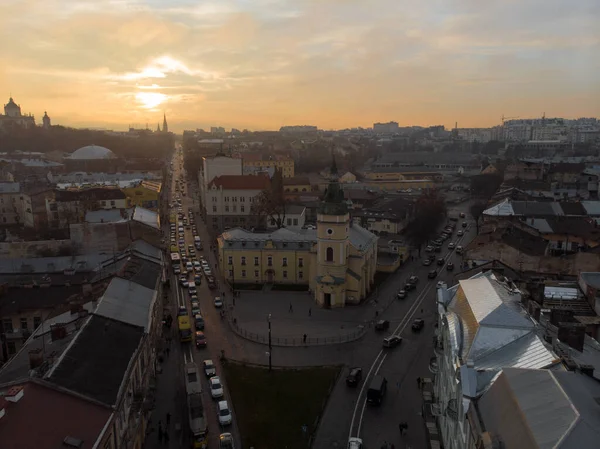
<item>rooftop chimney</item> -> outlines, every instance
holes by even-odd
[[[41,348],[36,348],[38,349],[30,350],[29,353],[29,357],[30,369],[34,369],[38,367],[42,364],[43,360],[43,353]]]
[[[16,403],[23,397],[24,393],[24,388],[21,386],[14,386],[9,389],[4,396],[5,400],[14,403]]]

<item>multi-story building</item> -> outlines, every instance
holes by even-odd
[[[253,233],[240,229],[227,231],[218,237],[219,263],[227,281],[233,284],[304,284],[312,293],[316,303],[323,308],[342,307],[348,304],[357,304],[366,297],[373,287],[377,263],[377,236],[351,221],[342,189],[336,179],[330,183],[325,199],[321,204],[318,211],[316,229],[303,229],[294,231],[283,228],[268,234]]]
[[[25,128],[35,127],[35,120],[32,114],[23,115],[21,111],[21,107],[15,103],[11,96],[8,103],[4,105],[5,114],[0,116],[0,129],[8,129],[16,127]]]
[[[214,178],[208,183],[203,202],[208,227],[215,231],[220,232],[226,229],[239,226],[248,228],[262,226],[266,217],[253,208],[255,198],[263,191],[270,187],[270,181],[268,177],[263,175],[222,175]]]
[[[127,197],[127,202],[129,207],[133,206],[137,206],[152,210],[158,210],[161,193],[161,182],[145,180],[140,182],[138,185],[122,189]]]
[[[430,370],[435,373],[434,396],[435,400],[430,409],[437,418],[443,445],[447,449],[475,449],[477,442],[474,437],[478,432],[468,418],[474,400],[488,389],[497,379],[498,373],[505,368],[545,369],[560,365],[560,360],[538,335],[536,323],[520,308],[521,293],[513,283],[488,271],[480,273],[449,288],[444,283],[437,289],[438,317],[435,344],[435,355],[430,362]]]
[[[461,139],[469,142],[473,142],[486,143],[492,140],[492,129],[488,128],[456,128],[457,136]]]
[[[294,160],[288,157],[280,156],[274,156],[264,157],[260,154],[254,153],[245,153],[242,155],[243,165],[243,170],[244,174],[249,174],[258,171],[265,171],[278,169],[281,170],[283,178],[290,178],[294,177],[295,170],[294,165]]]
[[[36,329],[21,350],[0,369],[0,390],[15,385],[26,385],[25,396],[27,395],[28,377],[43,381],[109,410],[109,418],[102,423],[100,435],[82,424],[92,416],[82,416],[83,410],[71,404],[61,415],[49,411],[44,420],[52,421],[58,415],[68,416],[80,425],[73,428],[74,434],[58,435],[56,429],[36,438],[37,432],[23,433],[22,426],[0,426],[3,443],[18,438],[23,447],[56,447],[67,442],[69,447],[83,447],[82,438],[86,438],[86,446],[108,449],[136,449],[142,447],[147,431],[152,405],[151,385],[157,380],[156,348],[162,326],[162,271],[160,251],[155,255],[142,253],[126,262],[110,262],[102,267],[102,271],[116,271],[120,275],[111,280],[109,286],[99,300],[84,303],[80,301],[71,304],[71,310],[47,320]],[[35,444],[39,440],[45,444]]]
[[[31,198],[24,192],[20,183],[14,182],[4,182],[0,184],[0,226],[20,225],[27,227],[34,227],[34,221],[31,202]]]
[[[208,184],[216,177],[226,175],[243,175],[242,161],[241,159],[222,156],[210,157],[212,158],[203,157],[202,168],[198,174],[198,183],[200,187],[200,196],[202,203],[202,207],[206,208],[205,198]]]
[[[384,123],[374,123],[373,126],[373,132],[379,134],[391,134],[398,133],[399,131],[399,126],[397,122],[391,121],[390,122]]]
[[[86,212],[95,210],[108,209],[126,209],[128,206],[128,200],[126,195],[121,189],[110,187],[105,188],[97,188],[70,190],[55,190],[53,197],[47,199],[47,207],[49,219],[49,223],[54,227],[63,228],[71,224],[84,222]]]

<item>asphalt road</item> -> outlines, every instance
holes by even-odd
[[[463,237],[457,237],[456,232],[462,228],[459,222],[452,238],[445,242],[441,253],[435,253],[437,257],[443,257],[448,261],[454,261],[455,271],[448,272],[445,266],[423,266],[422,261],[426,253],[422,252],[421,257],[409,262],[379,288],[379,302],[374,307],[380,310],[379,317],[390,321],[390,331],[379,334],[374,330],[356,345],[356,349],[347,360],[348,369],[354,366],[363,367],[363,380],[357,388],[348,388],[345,384],[345,375],[341,377],[332,394],[318,430],[313,449],[345,448],[349,437],[361,437],[366,448],[379,448],[385,442],[392,443],[398,448],[428,448],[427,435],[421,415],[422,399],[417,383],[417,377],[431,377],[428,367],[433,351],[433,338],[436,309],[435,300],[436,283],[441,280],[453,285],[454,273],[460,272],[461,256],[446,248],[450,241],[465,246],[475,236],[474,226],[469,225]],[[376,374],[382,374],[388,381],[387,395],[380,407],[366,406],[366,393],[371,377]],[[405,300],[392,299],[412,274],[419,277],[418,290],[410,292]],[[393,332],[403,337],[403,344],[393,349],[382,350],[382,338]],[[414,318],[424,318],[425,328],[419,333],[412,332],[411,325]],[[401,440],[398,428],[399,422],[406,422],[409,426],[406,434]],[[470,203],[464,203],[451,210],[468,212]],[[429,281],[427,274],[433,268],[438,269],[438,277]]]
[[[181,352],[180,363],[186,364],[192,362],[196,364],[203,380],[203,400],[209,431],[209,448],[218,448],[218,437],[221,432],[231,432],[234,436],[236,447],[241,447],[240,439],[234,412],[233,424],[224,428],[220,426],[217,416],[216,401],[211,398],[208,381],[202,372],[202,362],[206,359],[212,359],[217,366],[217,374],[224,380],[219,360],[222,349],[228,350],[233,343],[228,341],[230,334],[225,322],[220,318],[219,311],[213,306],[213,299],[217,292],[209,289],[204,276],[202,284],[197,287],[201,311],[205,321],[205,327],[204,332],[208,343],[206,348],[196,349],[194,342],[181,344],[177,342],[173,346],[174,350]],[[185,188],[186,196],[181,196],[175,189],[175,180],[185,174],[182,167],[183,161],[180,151],[176,151],[175,155],[170,202],[174,201],[176,195],[179,195],[182,201],[182,208],[187,216],[190,206],[197,212],[192,195],[186,181]],[[174,294],[173,302],[175,308],[181,305],[186,306],[191,317],[191,306],[187,289],[182,289],[176,276],[172,275],[171,280],[172,290]],[[195,214],[196,225],[203,241],[206,245],[203,252],[196,250],[197,257],[204,256],[208,253],[208,243],[202,235],[204,228],[199,221],[199,215]],[[185,230],[185,241],[186,247],[194,242],[191,228]],[[227,390],[227,386],[223,382],[225,389],[224,397],[232,408],[232,402]],[[182,440],[182,447],[190,447],[190,441]],[[183,365],[181,369],[182,374],[181,381],[183,385]],[[187,277],[193,281],[193,275],[191,274]]]

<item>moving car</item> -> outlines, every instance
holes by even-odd
[[[186,316],[187,314],[187,308],[183,306],[180,306],[178,309],[177,316]]]
[[[346,384],[351,387],[353,387],[357,386],[362,378],[362,368],[358,367],[354,367],[356,368],[351,368],[347,377],[346,378]]]
[[[231,433],[221,433],[219,437],[219,449],[235,449],[234,445],[234,441],[233,437]]]
[[[457,254],[462,254],[463,252],[463,247],[461,246],[457,246],[455,251],[456,251]]]
[[[419,318],[414,320],[411,327],[413,331],[417,332],[421,330],[424,326],[424,320]]]
[[[404,287],[404,290],[408,292],[416,289],[416,284],[414,284],[407,282]]]
[[[468,224],[466,223],[468,222],[462,222],[462,225],[460,225],[464,228],[466,228]]]
[[[408,283],[414,284],[417,284],[418,282],[418,277],[415,275],[411,275],[408,281]]]
[[[216,375],[216,368],[212,360],[208,359],[203,361],[203,369],[206,376],[210,378]]]
[[[190,296],[192,295],[196,295],[197,294],[197,290],[194,284],[189,283],[188,291]]]
[[[438,266],[443,266],[445,262],[444,258],[438,258],[437,263]]]
[[[398,345],[402,342],[402,337],[395,335],[391,335],[383,339],[383,347],[386,348],[392,348]]]
[[[386,330],[388,329],[390,324],[389,321],[385,320],[379,320],[375,325],[375,330],[380,331]]]
[[[454,264],[451,262],[449,262],[446,267],[447,271],[452,271],[454,268]]]
[[[205,348],[207,345],[206,339],[204,333],[201,331],[196,331],[195,336],[195,343],[197,348]]]
[[[432,279],[436,278],[438,273],[437,272],[436,270],[431,270],[428,274],[428,278],[431,279]]]
[[[382,401],[386,391],[387,387],[387,379],[380,375],[375,375],[372,379],[367,392],[367,403],[375,405],[380,405]]]
[[[423,260],[423,265],[425,266],[429,266],[431,265],[431,261],[430,259],[427,259]]]
[[[348,449],[363,449],[363,446],[362,439],[355,437],[351,437],[348,442]]]
[[[219,398],[223,397],[223,387],[219,377],[218,376],[214,376],[210,378],[210,384],[211,396],[214,398]]]
[[[397,298],[400,299],[405,299],[407,295],[407,292],[404,290],[400,290],[397,294]]]
[[[217,308],[221,308],[223,305],[223,301],[222,303],[221,297],[215,297],[214,300],[214,306]]]
[[[219,424],[223,426],[232,424],[232,416],[231,411],[226,400],[223,401],[219,401],[218,404],[217,409]]]
[[[200,275],[195,275],[194,278],[194,283],[196,286],[201,285],[201,279],[202,279]]]
[[[455,247],[455,243],[451,242],[448,245],[448,249],[454,249]]]
[[[464,231],[462,230],[460,230],[457,232],[457,236],[462,236],[464,235]]]

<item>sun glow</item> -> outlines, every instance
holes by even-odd
[[[161,104],[166,101],[167,95],[159,93],[153,92],[140,92],[136,93],[135,97],[138,103],[140,103],[143,108],[148,109],[153,109]]]

